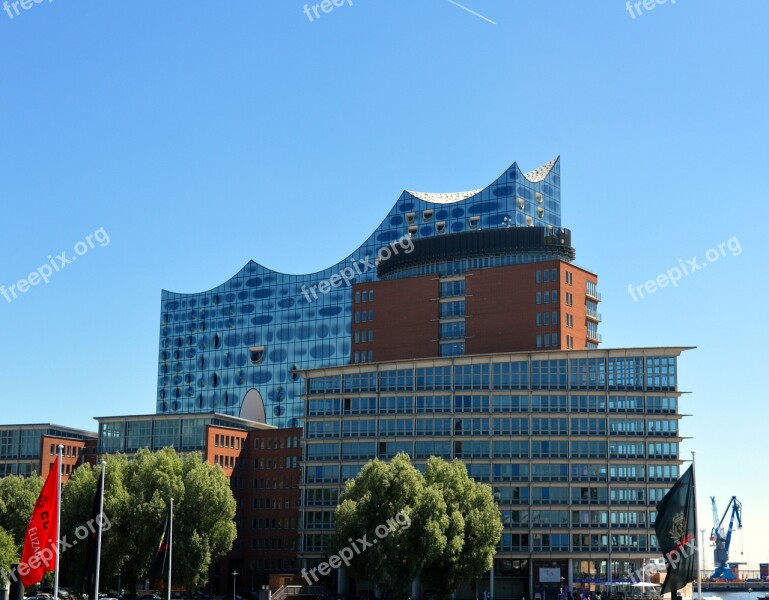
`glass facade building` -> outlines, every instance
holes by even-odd
[[[189,295],[162,291],[156,412],[160,414],[223,413],[282,427],[299,425],[304,414],[298,371],[351,363],[352,284],[378,280],[378,265],[394,255],[408,254],[416,240],[490,229],[535,227],[556,235],[569,232],[561,229],[560,162],[556,159],[525,175],[515,163],[488,187],[468,192],[441,194],[404,191],[384,220],[360,247],[335,265],[317,273],[296,275],[274,272],[252,261],[225,283],[209,291]],[[393,278],[431,273],[452,274],[467,268],[482,268],[552,259],[552,255],[540,250],[504,255],[495,251],[484,257],[459,257],[422,264],[405,264],[385,276]]]
[[[211,413],[207,414],[172,415],[143,415],[98,417],[98,455],[105,455],[121,453],[131,455],[144,448],[154,451],[173,446],[178,452],[197,452],[206,453],[209,434],[209,427],[245,431],[266,428],[264,424],[248,421],[227,415]]]
[[[495,354],[330,368],[306,372],[302,528],[304,566],[311,568],[322,558],[327,536],[333,532],[335,508],[346,480],[355,476],[371,458],[388,459],[406,451],[420,470],[431,456],[462,460],[472,478],[492,486],[505,526],[495,559],[497,594],[501,597],[519,597],[548,589],[538,578],[539,568],[558,567],[570,586],[589,581],[621,581],[660,553],[654,531],[655,505],[678,478],[681,463],[678,401],[677,358],[685,348],[648,348]]]
[[[67,476],[72,467],[85,459],[91,446],[95,444],[96,433],[94,433],[68,427],[49,424],[26,424],[22,425],[0,425],[0,477],[9,475],[30,476],[34,473],[41,475],[47,474],[47,468],[55,455],[57,446],[61,443],[64,447],[64,461],[68,468],[64,471]]]

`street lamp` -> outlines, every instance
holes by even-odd
[[[232,572],[233,580],[233,600],[236,600],[236,578],[238,574],[236,570]]]

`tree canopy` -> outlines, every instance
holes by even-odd
[[[447,597],[462,583],[482,575],[490,569],[494,551],[502,530],[501,518],[489,486],[477,483],[468,476],[464,464],[459,461],[448,463],[439,458],[430,458],[424,476],[412,464],[407,454],[401,453],[388,464],[378,460],[370,461],[355,478],[348,481],[335,515],[335,534],[328,552],[334,555],[365,535],[376,542],[355,555],[350,562],[350,571],[355,577],[367,579],[383,591],[391,593],[396,599],[409,597],[411,580],[419,577],[442,597]],[[411,525],[406,528],[396,526],[391,522],[399,514],[407,515]],[[388,526],[389,533],[382,537],[375,533],[380,525]]]
[[[0,478],[0,528],[4,529],[12,538],[18,550],[20,551],[25,531],[32,513],[34,506],[43,484],[42,478],[37,475],[26,477],[15,475]]]
[[[171,447],[154,453],[145,449],[139,451],[130,462],[123,454],[107,457],[105,484],[104,511],[110,527],[104,533],[102,543],[102,580],[121,574],[122,581],[129,590],[135,589],[137,583],[142,582],[159,540],[171,497],[174,501],[173,584],[197,589],[206,583],[211,564],[230,550],[236,536],[234,520],[235,504],[227,478],[219,467],[204,462],[199,454],[178,455]],[[101,467],[84,465],[76,470],[63,490],[62,503],[62,533],[72,537],[78,526],[86,525],[92,518],[92,509]],[[70,585],[81,585],[85,561],[85,544],[79,544],[62,553],[62,568]]]
[[[1,587],[5,578],[4,574],[10,573],[11,566],[18,561],[18,553],[15,541],[12,535],[0,526],[0,585]]]

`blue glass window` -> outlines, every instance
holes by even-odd
[[[489,363],[482,363],[484,364],[455,365],[454,370],[454,388],[458,390],[463,389],[489,389]]]
[[[452,408],[451,396],[446,395],[444,396],[417,396],[416,407],[416,413],[447,413],[451,412]]]

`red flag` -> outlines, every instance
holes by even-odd
[[[58,549],[58,496],[60,492],[59,483],[59,460],[57,456],[44,484],[36,503],[24,536],[24,546],[20,564],[18,568],[22,584],[26,587],[39,583],[42,579],[44,574],[55,569],[55,560]]]

